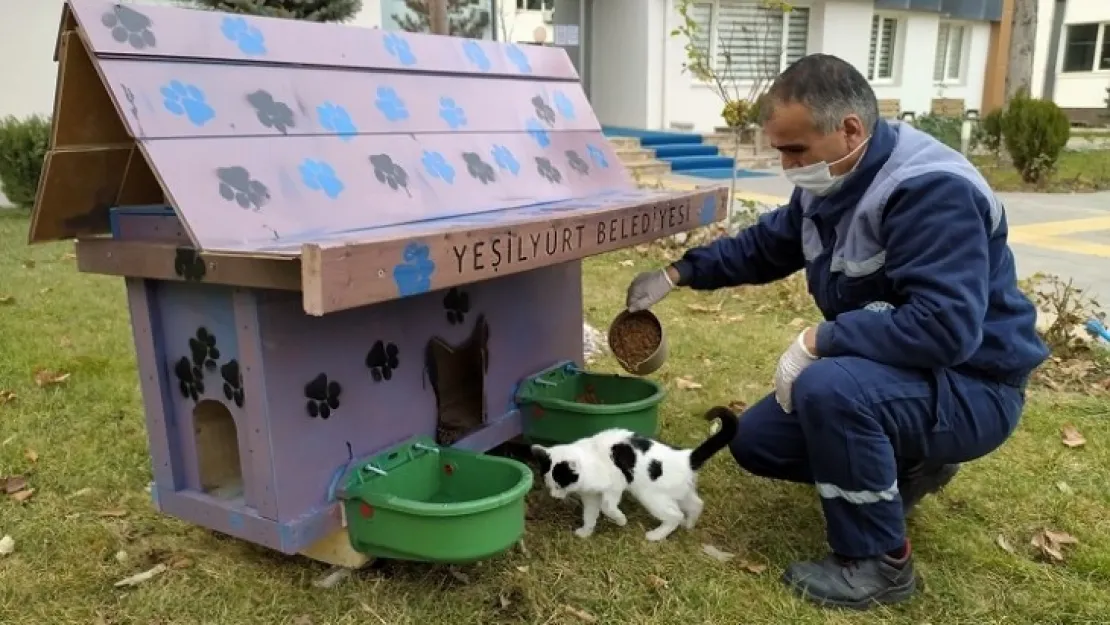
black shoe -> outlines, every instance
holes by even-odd
[[[905,601],[912,597],[916,589],[912,558],[912,554],[907,554],[903,560],[898,560],[886,555],[869,559],[849,560],[830,554],[824,560],[794,563],[787,568],[783,575],[782,581],[802,597],[819,605],[864,610],[878,604],[891,604]]]
[[[923,463],[919,463],[910,467],[904,474],[899,477],[899,489],[901,494],[904,516],[908,516],[922,499],[927,495],[936,493],[942,489],[952,480],[959,470],[959,464],[947,464],[934,468],[927,469]]]

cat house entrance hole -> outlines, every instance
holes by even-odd
[[[488,367],[488,325],[484,317],[480,315],[470,336],[460,345],[451,345],[437,337],[430,340],[425,355],[425,369],[435,395],[437,410],[436,443],[440,445],[451,445],[482,426],[487,414],[484,390],[484,380]]]
[[[227,407],[220,401],[206,399],[199,402],[193,412],[194,429],[200,487],[204,493],[222,499],[233,499],[243,496],[243,479],[237,428],[233,416]]]

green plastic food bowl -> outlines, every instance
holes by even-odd
[[[523,437],[531,443],[550,444],[570,443],[609,428],[625,428],[643,436],[654,437],[659,429],[658,407],[666,393],[664,388],[652,380],[615,374],[591,373],[579,369],[572,363],[565,363],[526,379],[517,391],[516,400],[522,414]]]
[[[615,358],[624,370],[634,375],[643,376],[653,373],[662,367],[668,357],[668,349],[666,333],[659,319],[649,310],[633,312],[622,310],[611,322],[608,333],[608,344]],[[657,327],[660,335],[660,341],[654,352],[638,363],[624,362],[613,348],[613,332],[615,327],[634,319],[647,319]]]
[[[450,563],[465,563],[489,558],[510,549],[523,535],[525,522],[525,497],[532,487],[533,473],[527,465],[515,460],[449,447],[438,447],[430,437],[416,437],[361,463],[349,472],[344,489],[338,494],[344,503],[351,545],[356,551],[380,558]]]

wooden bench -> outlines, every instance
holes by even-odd
[[[935,98],[931,100],[930,110],[931,114],[947,117],[963,117],[965,110],[965,100],[952,98]]]
[[[878,101],[880,117],[884,119],[893,120],[899,119],[901,114],[901,104],[899,99],[879,99]]]

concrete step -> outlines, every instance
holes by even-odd
[[[655,159],[652,151],[644,148],[637,147],[633,148],[622,148],[616,149],[616,154],[621,161],[626,164],[636,163]]]
[[[640,143],[638,139],[634,137],[626,137],[612,136],[607,138],[616,150],[638,148],[640,147]]]
[[[719,151],[717,147],[713,145],[701,144],[676,144],[672,145],[663,145],[656,147],[648,148],[654,151],[655,157],[661,159],[668,158],[692,156],[717,156]]]
[[[672,171],[679,171],[693,169],[722,168],[732,167],[734,161],[732,158],[716,155],[711,156],[686,156],[667,159],[670,163]]]
[[[671,171],[670,164],[664,161],[652,160],[630,163],[625,165],[633,175],[645,176],[662,175]]]

